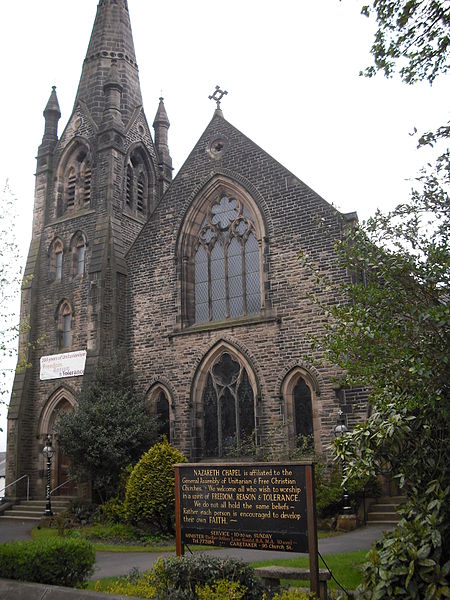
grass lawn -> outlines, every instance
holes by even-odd
[[[68,537],[79,537],[91,541],[96,551],[123,552],[175,552],[175,541],[171,538],[164,540],[149,539],[148,541],[139,543],[137,540],[133,540],[131,533],[128,536],[126,530],[120,530],[106,526],[86,526],[74,529],[67,529],[65,533]],[[57,528],[40,527],[32,530],[32,538],[36,540],[44,539],[50,537],[57,537],[59,534]]]
[[[96,551],[125,552],[175,552],[176,548],[174,538],[160,539],[149,535],[147,539],[138,541],[131,527],[123,525],[98,525],[88,525],[77,528],[70,528],[64,531],[68,537],[78,537],[86,539],[92,542]],[[37,540],[52,537],[57,537],[59,534],[57,528],[40,527],[32,530],[32,537]],[[341,534],[333,531],[318,531],[318,538],[331,537]],[[204,551],[213,548],[210,546],[197,546],[193,545],[191,549],[194,551]]]
[[[367,561],[366,557],[369,550],[359,550],[350,552],[335,554],[324,555],[325,560],[333,575],[345,589],[350,590],[355,589],[362,581],[362,565]],[[257,567],[271,565],[280,565],[294,567],[309,567],[309,562],[308,557],[297,557],[292,559],[270,560],[252,563],[252,566]],[[285,582],[292,586],[309,587],[309,581],[293,581]],[[339,587],[333,579],[328,582],[329,588],[339,589]],[[325,566],[319,556],[319,568],[325,568]]]

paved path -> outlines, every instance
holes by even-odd
[[[135,552],[124,553],[112,552],[97,552],[97,558],[93,579],[127,574],[134,566],[141,570],[148,570],[160,555],[175,555],[171,553],[157,553]],[[323,555],[348,551],[370,549],[373,542],[380,538],[387,526],[377,525],[371,525],[354,531],[337,536],[319,540],[319,550]],[[289,556],[294,558],[295,554],[291,553],[226,548],[218,550],[210,550],[211,554],[222,556],[232,556],[250,562],[266,560],[284,559]],[[16,539],[31,539],[31,529],[38,523],[33,521],[22,521],[0,519],[0,542]]]

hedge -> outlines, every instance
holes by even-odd
[[[59,538],[55,537],[44,540],[11,542],[0,544],[0,578],[17,580],[70,587],[83,584],[93,572],[93,568],[95,561],[95,552],[92,544],[84,540],[67,538]]]

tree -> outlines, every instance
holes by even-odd
[[[16,240],[14,224],[17,216],[16,205],[16,200],[11,191],[7,181],[2,189],[0,217],[0,236],[1,240],[0,251],[0,323],[0,358],[2,367],[0,374],[0,404],[6,404],[9,396],[16,359],[18,327],[17,303],[21,279],[20,263],[21,257]]]
[[[345,371],[344,384],[369,386],[371,413],[366,422],[335,441],[335,456],[346,461],[346,479],[388,472],[397,480],[407,499],[398,528],[384,536],[369,555],[361,597],[375,599],[401,597],[428,599],[450,596],[448,577],[450,570],[450,362],[448,350],[450,343],[450,236],[449,151],[440,150],[434,164],[427,165],[417,179],[409,202],[400,204],[386,216],[380,213],[350,232],[338,245],[338,252],[354,280],[344,288],[347,301],[324,311],[329,318],[322,344],[324,357]],[[379,27],[372,50],[376,65],[365,72],[369,77],[381,69],[387,77],[393,75],[395,64],[401,64],[400,76],[407,84],[426,79],[432,84],[437,74],[446,72],[449,45],[450,11],[443,2],[397,1],[374,0],[371,8],[364,6],[363,13],[376,12]],[[446,125],[420,136],[419,146],[445,143],[450,135]]]
[[[78,403],[74,410],[60,415],[56,427],[58,441],[71,463],[71,475],[79,481],[91,481],[95,492],[102,502],[117,493],[122,469],[130,464],[135,464],[140,457],[157,439],[157,420],[149,417],[146,411],[143,399],[135,393],[134,380],[126,359],[121,354],[108,360],[104,360],[96,370],[93,380],[82,389],[77,399]]]
[[[450,8],[447,0],[374,0],[371,5],[363,5],[361,13],[367,16],[375,14],[378,27],[371,50],[374,60],[374,65],[367,68],[363,74],[372,78],[379,70],[383,72],[385,76],[390,77],[394,74],[396,66],[400,66],[399,73],[402,80],[409,84],[424,80],[431,84],[439,73],[445,74],[449,68],[448,59],[450,48],[449,30],[450,26]]]

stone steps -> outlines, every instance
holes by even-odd
[[[19,501],[9,508],[4,511],[0,518],[1,519],[34,520],[39,520],[44,517],[44,513],[46,505],[45,499],[43,500],[39,500]],[[51,500],[51,506],[53,514],[55,515],[65,511],[69,508],[72,498],[68,497],[59,497]]]
[[[371,504],[368,510],[367,517],[367,524],[383,524],[396,525],[400,520],[400,515],[396,512],[398,507],[407,499],[402,496],[393,496],[391,497],[381,497],[377,499],[377,501]]]

